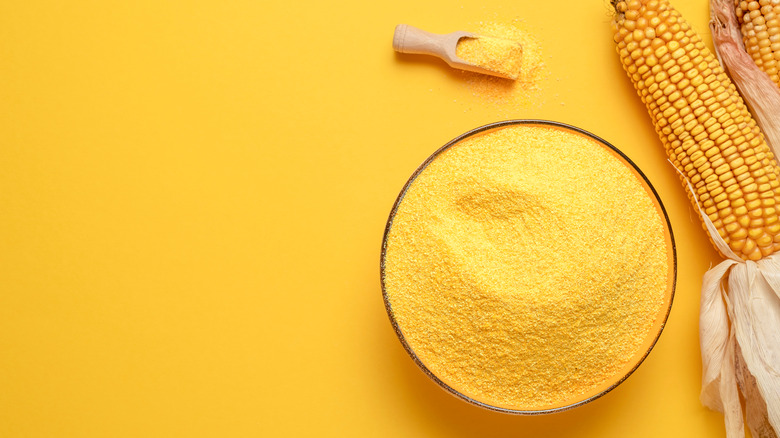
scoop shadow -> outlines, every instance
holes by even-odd
[[[416,54],[407,54],[394,52],[396,61],[404,64],[413,65],[420,65],[420,68],[433,69],[439,70],[450,79],[460,82],[466,83],[477,80],[486,80],[491,82],[497,89],[508,91],[513,88],[515,81],[497,76],[492,76],[458,69],[450,66],[444,61],[433,56]]]

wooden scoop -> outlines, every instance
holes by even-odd
[[[406,24],[400,24],[396,26],[393,41],[393,49],[400,53],[433,55],[442,59],[453,68],[510,79],[517,79],[499,72],[487,69],[478,65],[473,64],[458,57],[456,53],[458,42],[463,38],[479,38],[479,35],[463,31],[458,31],[447,34],[434,34]]]

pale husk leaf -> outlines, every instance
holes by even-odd
[[[778,272],[773,270],[773,263],[758,264],[751,261],[734,265],[729,274],[729,294],[731,323],[746,366],[750,374],[755,378],[758,394],[767,408],[767,419],[776,432],[780,429],[780,353],[780,298],[777,291],[765,280],[764,271],[768,269],[767,276],[775,276]],[[780,256],[774,254],[768,257],[774,259]]]
[[[701,402],[712,409],[723,412],[724,408],[721,393],[720,380],[730,335],[728,317],[724,297],[723,281],[729,270],[736,262],[728,260],[723,262],[706,272],[703,279],[700,312],[700,339],[703,368]]]
[[[757,262],[764,278],[775,293],[780,297],[780,257],[775,256],[762,259]]]
[[[744,438],[744,427],[741,405],[736,378],[735,361],[735,336],[729,329],[727,305],[728,300],[724,286],[729,270],[738,262],[731,260],[726,260],[708,271],[703,278],[700,318],[700,342],[703,368],[701,402],[709,408],[723,413],[728,438]]]

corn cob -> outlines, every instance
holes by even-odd
[[[735,254],[745,260],[757,260],[780,249],[780,220],[777,215],[780,204],[780,170],[758,127],[736,89],[714,56],[696,33],[667,0],[611,0],[617,13],[613,24],[615,32],[614,37],[622,64],[649,113],[670,160],[682,175],[690,199],[700,207],[700,215],[706,215],[720,236]]]
[[[769,75],[773,82],[780,85],[780,3],[776,0],[764,0],[756,1],[734,0],[736,13],[740,26],[746,51],[760,68]]]

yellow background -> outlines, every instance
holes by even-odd
[[[202,437],[307,436],[370,437],[724,437],[721,416],[699,405],[698,307],[701,276],[717,260],[640,103],[620,66],[612,42],[608,1],[398,1],[276,2],[239,0],[131,2],[3,0],[0,6],[0,437]],[[418,370],[394,335],[381,300],[378,257],[384,225],[395,197],[415,168],[437,148],[468,129],[507,118],[538,118],[566,122],[593,132],[619,147],[648,175],[667,207],[678,245],[678,292],[666,330],[646,362],[621,387],[590,404],[562,414],[519,418],[476,408],[445,393]],[[549,75],[542,83],[538,101],[512,108],[473,93],[462,76],[435,60],[393,54],[391,42],[394,25],[405,22],[436,32],[476,29],[480,21],[519,20],[541,45]],[[675,4],[698,30],[708,35],[706,0],[678,0]]]

